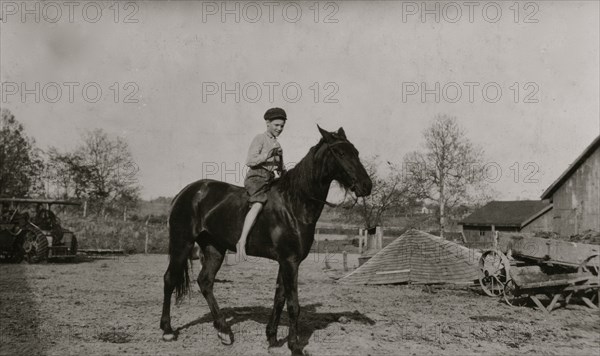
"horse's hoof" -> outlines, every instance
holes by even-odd
[[[168,341],[166,342],[172,341],[176,339],[175,334],[163,334],[163,341]]]
[[[303,352],[303,350],[301,349],[295,349],[293,350],[292,351],[292,356],[308,356],[311,354]]]
[[[233,344],[233,337],[231,334],[222,332],[218,332],[218,336],[220,340],[223,345],[229,345]]]
[[[268,339],[268,348],[270,349],[274,348],[278,348],[284,345],[285,344],[285,340],[277,340],[277,338],[275,337]]]

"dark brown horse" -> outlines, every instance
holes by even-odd
[[[319,128],[322,138],[295,167],[286,172],[272,184],[266,203],[248,237],[247,250],[248,255],[267,258],[279,262],[279,269],[272,313],[266,329],[266,335],[270,346],[277,345],[277,330],[283,306],[286,301],[290,320],[288,346],[294,354],[302,352],[298,339],[298,324],[299,309],[297,289],[299,264],[307,257],[314,239],[315,226],[324,206],[331,183],[334,179],[358,196],[370,195],[372,183],[358,156],[358,151],[347,139],[342,128],[335,132],[329,132]],[[194,243],[198,243],[203,253],[203,264],[197,280],[201,291],[209,306],[219,338],[225,344],[233,343],[233,334],[221,312],[213,294],[213,285],[227,250],[235,251],[248,207],[248,198],[244,188],[213,180],[200,180],[185,187],[173,200],[169,220],[170,237],[169,246],[169,265],[164,277],[164,301],[160,326],[165,340],[171,340],[177,337],[171,326],[170,308],[172,292],[176,290],[176,300],[180,300],[189,290],[190,285],[188,263]]]

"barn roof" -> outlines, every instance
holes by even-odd
[[[527,223],[531,222],[533,217],[539,216],[543,212],[547,211],[552,206],[548,201],[536,200],[521,200],[517,201],[493,201],[478,209],[459,223],[463,225],[477,225],[490,226],[488,225],[522,227]]]
[[[354,284],[379,284],[414,283],[432,284],[443,283],[458,284],[471,283],[478,278],[480,272],[478,265],[480,254],[463,246],[424,232],[412,229],[408,231],[392,242],[376,254],[361,266],[341,279],[339,283]]]
[[[559,189],[562,185],[583,163],[594,151],[600,147],[600,136],[598,136],[575,160],[561,175],[558,179],[551,184],[542,194],[541,199],[550,199],[554,192]]]

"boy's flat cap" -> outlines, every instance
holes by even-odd
[[[264,119],[268,121],[279,119],[287,120],[286,112],[283,109],[275,107],[277,108],[272,108],[268,109],[264,115]]]

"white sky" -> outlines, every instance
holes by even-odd
[[[0,24],[0,77],[2,84],[2,107],[9,108],[43,150],[51,144],[65,150],[76,146],[85,130],[99,128],[126,138],[140,170],[139,176],[144,198],[175,195],[183,185],[207,175],[206,162],[224,163],[229,169],[243,164],[251,138],[264,130],[263,113],[271,106],[281,106],[288,112],[288,124],[280,139],[286,162],[297,162],[319,138],[316,123],[331,131],[342,126],[363,157],[379,154],[381,159],[399,163],[407,152],[421,148],[423,131],[437,113],[455,116],[474,142],[485,149],[488,162],[496,162],[503,171],[501,179],[493,185],[503,199],[537,198],[600,132],[599,7],[598,1],[542,1],[518,4],[518,15],[513,2],[474,2],[472,22],[465,2],[428,2],[429,9],[439,5],[440,22],[429,14],[422,22],[419,2],[320,2],[316,24],[314,2],[294,2],[303,12],[297,17],[294,7],[283,2],[255,2],[263,14],[257,23],[248,22],[257,16],[255,5],[239,2],[239,22],[235,21],[235,2],[226,6],[234,11],[222,20],[221,2],[144,2],[132,3],[94,2],[86,7],[87,19],[81,14],[85,3],[80,1],[69,20],[69,4],[59,1],[39,5],[40,21],[36,23],[34,1],[26,4],[34,14],[26,14],[20,2],[3,2]],[[437,82],[449,95],[436,103],[432,94],[422,103],[420,93],[403,98],[403,83],[424,83],[431,89]],[[240,88],[239,104],[231,93],[221,100],[220,94],[203,96],[212,82],[234,88],[236,82],[248,89],[246,97]],[[481,88],[487,83],[497,83],[503,94],[496,103],[485,102]],[[103,96],[97,103],[87,102],[80,89],[91,82],[102,89]],[[33,89],[40,82],[40,99],[14,91],[14,83]],[[530,177],[538,183],[524,183],[533,166],[526,167],[532,161],[540,170]],[[463,96],[452,104],[456,89],[447,83],[459,83]],[[278,83],[271,103],[266,82]],[[263,96],[254,103],[255,90],[251,83],[259,83]],[[537,87],[536,103],[525,103],[526,96]],[[229,173],[224,179],[242,185],[243,178]],[[62,88],[62,97],[52,104],[55,91],[54,82]],[[138,103],[124,103],[126,95],[134,90]],[[71,104],[67,82],[77,82]],[[468,82],[479,83],[470,102]],[[97,4],[105,7],[97,22],[93,22]],[[293,103],[294,86],[301,88],[303,94]],[[520,85],[518,103],[514,103],[514,82]],[[334,90],[337,103],[322,102]],[[57,7],[63,13],[54,24],[42,17],[57,18]],[[503,13],[493,23],[498,3]],[[461,7],[462,16],[452,23],[457,16],[455,4]],[[515,180],[514,161],[521,167]],[[115,101],[115,81],[121,88]],[[315,99],[315,82],[319,88],[318,103]],[[130,81],[138,87],[123,88]],[[284,98],[282,86],[290,87]],[[496,96],[492,87],[487,98]]]

